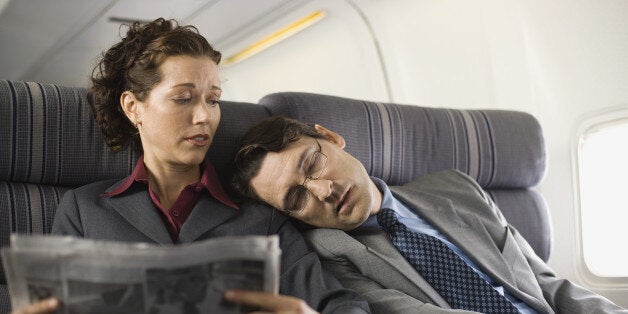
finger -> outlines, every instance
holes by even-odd
[[[262,308],[262,309],[274,311],[288,311],[303,312],[304,309],[309,309],[306,303],[300,299],[288,296],[272,294],[272,293],[254,291],[234,290],[230,290],[225,293],[225,299],[232,302],[241,303]]]
[[[54,311],[58,308],[59,304],[58,300],[54,298],[49,298],[29,305],[18,309],[12,312],[14,314],[38,314],[49,313]]]

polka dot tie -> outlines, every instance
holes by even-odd
[[[499,293],[471,267],[442,241],[432,236],[413,232],[398,220],[394,212],[389,209],[382,209],[377,216],[378,223],[389,235],[393,243],[404,257],[449,304],[453,309],[461,309],[486,313],[520,313],[512,303]]]

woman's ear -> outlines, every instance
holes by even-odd
[[[344,138],[340,135],[320,125],[316,124],[314,126],[318,133],[323,135],[331,142],[343,149],[344,149],[346,144]]]
[[[124,91],[120,97],[120,104],[122,109],[129,120],[132,124],[136,125],[141,124],[141,122],[139,110],[140,110],[139,106],[140,102],[139,102],[131,91]]]

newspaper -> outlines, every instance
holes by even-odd
[[[247,236],[216,238],[189,244],[165,246],[141,243],[129,243],[91,240],[64,236],[43,236],[11,235],[11,246],[3,249],[1,253],[12,302],[14,308],[53,296],[61,301],[60,313],[244,313],[255,309],[221,300],[226,289],[256,290],[277,293],[279,284],[280,251],[277,236]]]

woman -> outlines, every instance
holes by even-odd
[[[226,300],[259,307],[267,311],[314,312],[310,305],[322,312],[365,312],[369,309],[357,294],[341,288],[337,281],[322,271],[316,255],[308,251],[299,233],[284,220],[272,222],[268,208],[255,205],[236,206],[223,190],[211,164],[205,157],[220,121],[220,102],[221,91],[218,70],[221,54],[212,48],[193,26],[178,26],[176,22],[158,19],[145,25],[134,23],[125,37],[106,52],[94,72],[88,98],[96,120],[105,135],[108,146],[115,151],[132,146],[140,149],[143,153],[131,175],[123,180],[98,182],[67,192],[60,202],[51,233],[107,240],[160,243],[164,244],[185,243],[219,236],[253,234],[266,234],[270,225],[271,232],[279,234],[282,252],[280,292],[291,296],[245,291],[230,291],[225,294]],[[20,309],[15,313],[46,313],[59,307],[54,298]]]

